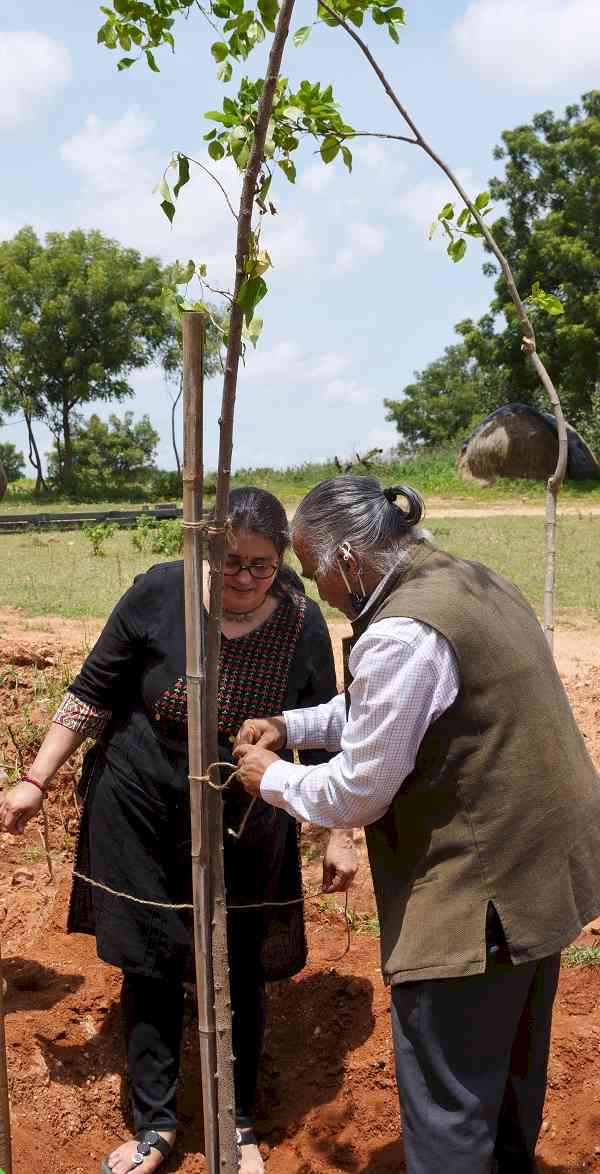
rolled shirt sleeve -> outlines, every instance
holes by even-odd
[[[430,725],[455,701],[459,687],[458,665],[450,643],[433,628],[408,618],[392,618],[373,623],[352,649],[349,666],[354,680],[350,689],[350,713],[345,721],[344,697],[336,697],[329,704],[285,714],[290,746],[315,745],[318,738],[327,739],[329,748],[340,750],[328,763],[307,768],[280,761],[267,768],[261,786],[261,796],[273,805],[282,808],[297,819],[328,827],[357,827],[373,823],[385,813],[405,778],[412,772],[421,741]]]

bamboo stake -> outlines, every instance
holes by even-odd
[[[4,987],[2,973],[1,946],[0,947],[0,1170],[7,1174],[12,1174],[11,1132],[10,1125],[10,1109],[8,1091],[8,1079],[5,1032],[4,1027]]]
[[[282,0],[278,15],[257,113],[252,150],[244,176],[239,209],[236,246],[236,275],[230,316],[220,421],[220,437],[215,514],[216,533],[210,540],[211,576],[210,607],[207,642],[207,748],[210,762],[218,760],[217,688],[223,589],[224,526],[228,507],[237,380],[242,338],[243,313],[238,296],[245,272],[244,264],[249,251],[257,179],[264,156],[264,147],[285,45],[295,0]],[[218,965],[220,974],[219,989],[215,989],[216,1005],[219,1113],[220,1169],[226,1174],[236,1171],[238,1164],[235,1137],[235,1113],[232,1062],[231,1016],[227,959],[226,913],[223,874],[223,859],[222,850],[212,856],[214,907],[213,942],[215,974]],[[211,834],[215,844],[217,835],[222,832],[222,804],[217,793],[211,791]]]
[[[194,941],[201,1065],[205,1148],[207,1174],[219,1174],[219,1147],[216,1051],[211,931],[213,902],[210,857],[209,798],[215,793],[199,780],[206,774],[208,765],[206,738],[204,629],[203,608],[203,533],[189,524],[184,530],[185,613],[191,827]],[[201,314],[186,312],[182,318],[183,352],[184,437],[183,460],[183,515],[185,523],[201,523],[203,510],[203,379],[204,323]]]

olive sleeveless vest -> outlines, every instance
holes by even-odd
[[[388,983],[476,974],[485,970],[485,921],[489,902],[496,906],[514,964],[544,957],[567,945],[587,922],[600,914],[600,782],[575,722],[551,654],[535,613],[515,587],[479,563],[457,559],[423,544],[408,569],[400,568],[355,623],[353,643],[370,624],[389,617],[411,617],[436,629],[452,644],[458,663],[461,687],[453,705],[430,727],[421,744],[413,773],[404,781],[386,815],[365,830],[381,926],[382,969]]]

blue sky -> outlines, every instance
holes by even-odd
[[[481,247],[474,241],[464,262],[452,266],[440,243],[427,241],[427,227],[449,194],[448,185],[427,158],[408,145],[365,140],[356,145],[353,175],[336,164],[326,168],[307,146],[301,153],[295,187],[281,176],[272,192],[279,214],[263,226],[263,240],[273,259],[268,298],[261,305],[266,325],[256,353],[250,355],[239,382],[233,466],[294,464],[393,444],[396,434],[384,418],[383,397],[396,398],[413,375],[453,340],[453,324],[464,316],[482,313],[491,297],[491,282],[481,275]],[[172,151],[181,149],[203,160],[204,111],[221,103],[222,87],[207,49],[215,36],[197,15],[176,27],[177,53],[160,53],[161,74],[152,74],[142,64],[117,74],[117,54],[95,45],[100,13],[91,0],[30,0],[0,21],[0,130],[4,175],[0,198],[0,238],[10,237],[26,222],[39,232],[96,227],[123,243],[165,259],[205,261],[213,284],[228,288],[232,283],[233,222],[215,185],[198,175],[183,193],[172,231],[151,192]],[[537,110],[561,108],[598,83],[600,60],[600,4],[592,0],[443,0],[417,0],[407,8],[408,25],[395,48],[381,29],[369,26],[368,42],[425,135],[475,194],[495,170],[492,152],[503,130],[529,120]],[[294,80],[331,81],[347,121],[357,129],[402,133],[396,113],[356,49],[341,32],[317,27],[301,50],[290,47],[283,72]],[[98,406],[101,416],[130,409],[149,414],[161,437],[159,464],[170,468],[169,400],[159,373],[152,368],[131,377],[136,396],[127,404]],[[216,460],[219,380],[208,384],[206,458],[211,466]],[[17,420],[0,428],[0,440],[25,446],[25,428]],[[219,165],[219,174],[234,198],[238,181],[230,165]],[[292,27],[310,23],[314,6],[300,1]],[[250,77],[260,73],[259,57],[245,65]],[[39,427],[40,447],[49,449],[49,434]]]

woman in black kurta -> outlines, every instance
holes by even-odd
[[[180,904],[191,900],[183,563],[158,564],[139,577],[117,605],[53,720],[79,738],[97,738],[84,760],[81,788],[85,800],[75,870],[109,887],[155,903]],[[230,516],[244,564],[237,553],[228,554],[225,598],[234,609],[225,613],[219,676],[219,758],[231,762],[231,741],[244,719],[329,700],[336,690],[330,636],[318,606],[306,598],[296,576],[280,564],[287,541],[287,519],[279,501],[263,490],[245,489],[231,493]],[[103,1170],[121,1171],[168,1153],[171,1146],[159,1135],[176,1131],[176,1096],[183,1009],[183,981],[193,975],[191,924],[189,912],[136,904],[75,879],[67,925],[71,931],[95,933],[99,957],[123,970],[122,1006],[128,1057],[128,1075],[139,1153],[125,1159],[117,1150],[103,1164]],[[305,964],[305,941],[301,903],[280,908],[273,904],[302,896],[296,824],[286,813],[258,800],[239,840],[225,834],[225,866],[234,1033],[236,1099],[241,1139],[252,1159],[241,1164],[252,1173],[263,1166],[250,1128],[263,1029],[265,981],[291,976]],[[224,793],[224,828],[239,829],[249,801],[235,781]],[[28,777],[35,787],[50,774],[42,747]],[[303,762],[323,762],[323,752],[305,751]],[[258,910],[243,909],[256,903],[267,906]],[[265,579],[271,550],[272,573]]]

